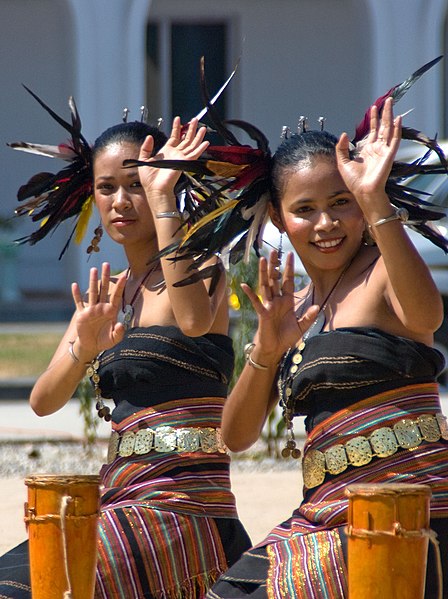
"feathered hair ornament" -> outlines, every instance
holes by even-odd
[[[11,148],[44,156],[61,159],[69,164],[56,173],[42,172],[36,174],[25,184],[20,187],[17,194],[18,201],[24,203],[15,211],[18,216],[28,214],[34,222],[40,221],[40,227],[29,235],[15,240],[19,243],[28,243],[33,245],[55,230],[60,223],[75,216],[75,225],[59,256],[60,259],[65,252],[73,236],[80,242],[85,231],[93,202],[92,149],[81,132],[81,122],[74,99],[70,96],[69,101],[71,124],[61,118],[27,87],[23,86],[36,100],[70,135],[70,140],[57,146],[46,145],[24,142],[14,142],[8,144]]]
[[[405,224],[425,237],[448,254],[448,241],[433,222],[446,217],[446,210],[419,196],[430,196],[431,194],[413,188],[405,183],[411,178],[417,175],[427,175],[448,174],[448,163],[443,151],[438,144],[436,138],[430,138],[420,131],[403,125],[402,130],[402,139],[411,141],[426,146],[427,152],[411,163],[395,161],[386,184],[386,191],[392,204],[397,208],[405,208],[409,214],[409,219]],[[380,118],[387,97],[392,97],[394,104],[399,101],[408,90],[420,77],[441,60],[443,56],[439,56],[421,67],[402,83],[396,85],[374,102],[378,109]],[[368,108],[362,121],[356,128],[355,136],[352,141],[353,155],[359,152],[369,132],[369,128],[371,107]],[[438,156],[438,163],[432,164],[425,163],[433,152]]]
[[[183,170],[184,176],[179,180],[176,192],[184,195],[185,205],[181,226],[186,226],[187,232],[182,240],[171,245],[160,252],[154,259],[174,253],[173,260],[194,259],[191,269],[196,272],[176,285],[181,286],[212,277],[210,293],[214,290],[214,283],[220,276],[219,265],[197,270],[209,258],[219,254],[225,266],[237,262],[243,258],[247,260],[252,247],[258,255],[262,244],[262,234],[267,215],[269,180],[272,159],[267,138],[257,127],[243,120],[222,120],[210,99],[205,76],[203,57],[201,63],[201,89],[205,108],[211,123],[211,129],[223,139],[224,145],[210,145],[200,158],[194,161],[163,160],[153,160],[149,163],[136,160],[124,160],[125,167],[140,167],[147,166]],[[229,127],[234,127],[244,133],[255,143],[255,147],[241,143]]]
[[[213,255],[220,255],[225,265],[247,258],[252,246],[258,255],[262,244],[262,234],[267,215],[267,205],[270,198],[270,177],[273,158],[269,149],[268,140],[260,130],[245,121],[235,120],[222,121],[214,108],[210,104],[202,60],[201,67],[201,86],[205,104],[214,129],[223,138],[225,146],[210,146],[197,161],[150,161],[152,167],[181,169],[186,174],[179,182],[187,199],[182,225],[188,225],[188,231],[182,240],[164,249],[159,255],[175,254],[171,260],[193,259],[192,268],[195,272],[177,285],[190,284],[200,279],[217,276],[217,267],[196,269]],[[415,175],[448,174],[448,165],[444,154],[437,141],[414,129],[403,127],[402,138],[422,144],[427,148],[426,154],[410,163],[394,162],[386,187],[386,191],[392,204],[397,208],[404,207],[409,211],[409,220],[406,224],[417,231],[448,253],[448,241],[432,222],[442,219],[446,211],[420,196],[431,195],[405,185],[406,181]],[[385,100],[391,96],[396,103],[422,75],[442,59],[442,55],[419,69],[403,82],[395,86],[375,101],[381,115]],[[369,132],[370,112],[369,108],[351,143],[352,156],[359,152]],[[249,135],[256,147],[241,144],[233,133],[228,129],[233,126]],[[125,161],[124,166],[147,166],[148,163],[131,160]],[[429,157],[434,151],[440,161],[436,164],[425,164]]]
[[[92,148],[81,133],[81,122],[74,99],[70,97],[68,102],[71,116],[71,124],[58,115],[33,92],[28,87],[24,86],[27,91],[70,135],[70,139],[65,143],[55,146],[24,142],[13,142],[6,145],[14,149],[53,158],[58,158],[69,163],[57,173],[43,172],[37,173],[25,184],[18,189],[17,198],[22,203],[15,211],[17,216],[28,215],[35,222],[40,222],[40,227],[30,234],[15,241],[21,244],[28,243],[33,245],[55,230],[61,222],[71,218],[75,218],[75,224],[59,256],[60,260],[67,249],[73,237],[78,244],[82,241],[93,209],[93,159]],[[231,81],[238,67],[238,62],[233,71],[206,107],[202,109],[195,118],[200,119],[210,110]],[[124,109],[123,122],[127,122],[128,109]],[[142,121],[146,110],[142,106]]]

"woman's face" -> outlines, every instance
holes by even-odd
[[[314,158],[290,174],[286,174],[285,186],[280,205],[282,223],[276,222],[277,226],[282,225],[292,244],[306,268],[330,269],[343,267],[359,249],[365,225],[362,212],[354,197],[347,189],[339,173],[334,159],[322,156]]]
[[[122,168],[124,159],[137,159],[139,155],[139,145],[129,142],[111,143],[95,156],[94,165],[94,195],[103,226],[113,240],[124,245],[135,243],[147,242],[154,230],[152,215],[142,186],[139,177],[138,170],[133,168]]]

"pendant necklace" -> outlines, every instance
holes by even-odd
[[[117,318],[119,322],[123,324],[126,330],[130,327],[132,321],[134,316],[134,304],[144,286],[145,283],[151,274],[159,268],[159,263],[157,263],[147,271],[137,288],[130,302],[126,304],[124,295],[126,288],[124,289],[122,299],[122,306]],[[164,281],[162,278],[162,281],[148,288],[152,291],[155,291],[164,285]],[[126,281],[128,280],[130,273],[130,267],[128,267],[126,275]]]
[[[296,447],[296,443],[293,429],[294,407],[291,400],[292,394],[292,384],[296,373],[303,358],[302,353],[308,340],[322,331],[326,321],[325,310],[331,298],[342,280],[352,262],[351,260],[342,272],[324,300],[314,321],[303,335],[300,343],[293,348],[289,348],[285,354],[281,363],[279,371],[281,373],[285,367],[287,362],[291,361],[286,378],[280,375],[277,382],[279,394],[280,404],[287,431],[287,438],[285,447],[281,451],[282,457],[286,458],[290,456],[297,459],[301,456],[300,450]],[[311,296],[311,306],[314,302],[314,285],[312,282],[302,306],[302,316],[307,299]]]

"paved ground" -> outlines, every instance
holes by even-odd
[[[293,465],[294,469],[275,471],[275,464],[272,470],[260,470],[260,464],[243,464],[235,461],[232,471],[232,487],[237,499],[239,514],[254,543],[262,540],[275,524],[287,518],[300,501],[301,493],[301,476],[298,462]],[[2,400],[0,404],[0,444],[8,443],[12,440],[24,442],[17,445],[17,452],[27,451],[39,441],[55,439],[62,441],[82,438],[82,421],[78,413],[78,405],[76,401],[71,402],[56,414],[42,418],[37,417],[30,409],[27,402],[19,400],[10,401]],[[0,555],[26,538],[26,532],[23,522],[24,504],[26,500],[27,490],[22,477],[3,478],[0,469]],[[102,420],[99,432],[100,437],[107,438],[109,433],[109,425]]]

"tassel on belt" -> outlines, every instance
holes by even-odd
[[[448,425],[444,414],[439,413],[434,415],[424,414],[415,419],[401,419],[391,427],[386,426],[375,429],[367,436],[360,435],[352,438],[344,444],[336,444],[323,451],[311,449],[305,452],[302,465],[303,473],[303,481],[306,488],[310,489],[321,485],[324,481],[326,474],[337,475],[343,472],[350,466],[360,467],[369,463],[374,457],[383,458],[391,456],[399,449],[416,449],[423,441],[430,442],[436,442],[441,439],[448,440]]]
[[[194,427],[174,428],[170,426],[160,426],[153,428],[147,428],[136,431],[127,431],[121,435],[115,431],[112,432],[108,447],[107,462],[111,463],[117,456],[126,457],[133,455],[143,455],[152,451],[159,452],[179,452],[190,453],[194,452],[217,453],[226,453],[227,449],[223,441],[220,428],[204,427]]]

